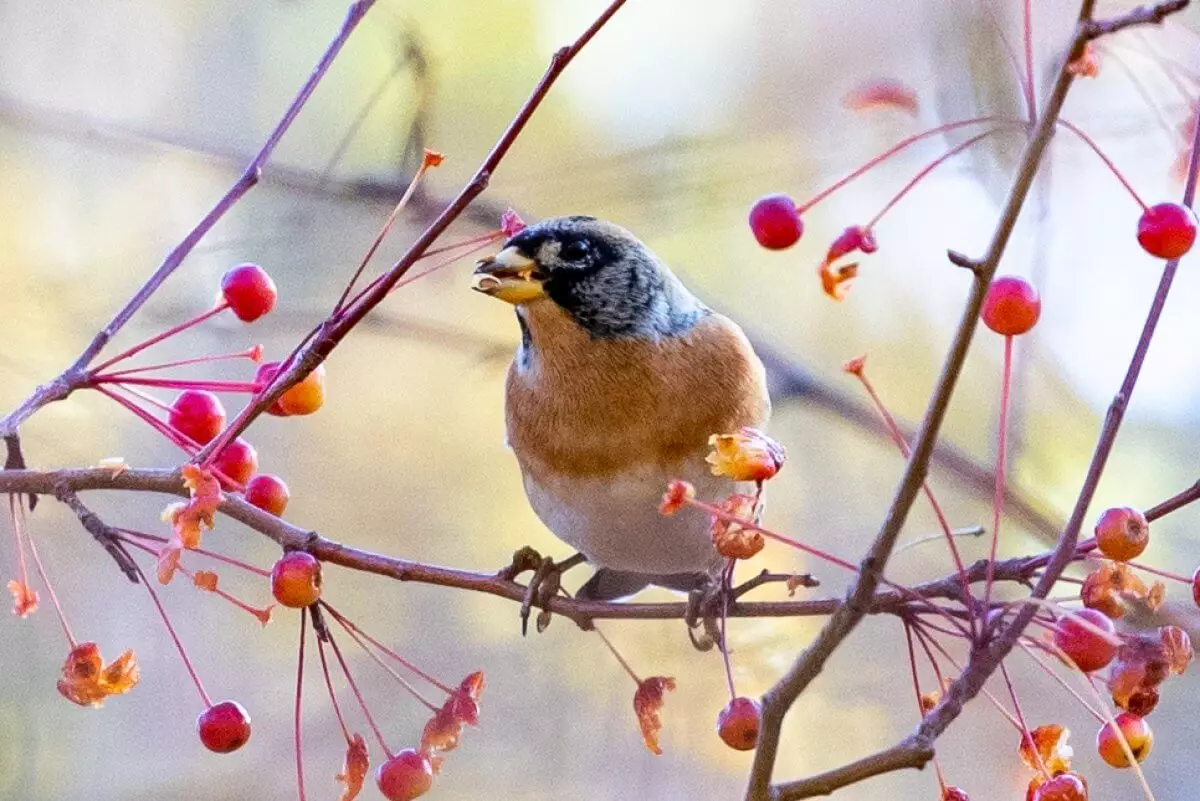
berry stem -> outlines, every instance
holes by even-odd
[[[915,700],[918,710],[918,718],[923,719],[926,713],[923,705],[916,656],[914,647],[912,627],[909,621],[902,619],[905,635]],[[938,783],[940,794],[944,796],[946,788],[945,779],[935,754],[932,761],[934,766],[936,779]]]
[[[604,633],[597,627],[592,628],[628,675],[634,680],[635,684],[640,686],[642,681]]]
[[[453,688],[439,681],[382,644],[340,613],[326,602],[322,601],[320,606],[344,627],[362,637],[382,652],[395,660],[404,667],[448,695],[453,694]]]
[[[24,510],[18,495],[10,495],[10,504],[15,503],[17,510],[14,514],[14,522],[18,519],[16,514],[20,514],[20,527],[24,532],[25,539],[29,547],[29,551],[41,581],[51,599],[56,615],[72,650],[77,646],[77,642],[68,624],[60,602],[41,559],[33,539],[25,529]]]
[[[218,392],[241,393],[255,393],[261,388],[253,382],[218,380],[204,380],[117,376],[103,375],[93,377],[92,382],[93,387],[103,384],[115,384],[135,386],[146,386],[185,390],[190,389]]]
[[[1107,725],[1111,727],[1119,743],[1127,761],[1135,772],[1147,801],[1155,801],[1155,797],[1149,785],[1142,769],[1119,725],[1116,724],[1114,717],[1103,696],[1099,691],[1090,675],[1079,672],[1083,682],[1094,697],[1103,715]]]
[[[223,300],[214,307],[188,320],[178,324],[122,352],[94,367],[89,371],[94,380],[97,374],[112,365],[133,356],[149,347],[197,325],[222,312],[228,308],[228,303]]]
[[[1188,585],[1192,585],[1192,579],[1179,574],[1162,569],[1130,561],[1125,563],[1129,566],[1145,572]]]
[[[256,608],[223,590],[219,586],[210,590],[206,589],[203,591],[210,592],[227,601],[240,609],[249,613],[257,618],[265,625],[269,618],[267,610]],[[157,556],[158,551],[134,539],[126,537],[120,537],[121,541],[151,555]],[[195,572],[180,564],[175,568],[195,583]]]
[[[1018,640],[1018,645],[1024,650],[1026,654],[1038,664],[1044,672],[1052,678],[1102,724],[1105,722],[1105,717],[1083,698],[1081,694],[1076,690],[1048,664],[1040,657],[1032,647],[1022,640]]]
[[[111,372],[96,376],[97,379],[114,379],[119,377],[209,362],[248,359],[257,362],[257,357],[261,358],[262,351],[261,346],[256,346],[240,352],[208,355],[142,366]]]
[[[1019,723],[1024,740],[1029,746],[1035,758],[1039,771],[1048,779],[1053,778],[1045,763],[1039,749],[1031,734],[1021,707],[1020,703],[1005,662],[1001,661],[999,665],[1000,672],[1013,704],[1016,717]]]
[[[727,559],[727,564],[721,575],[722,591],[721,644],[720,642],[725,674],[731,699],[737,698],[732,672],[730,655],[727,636],[729,599],[731,594],[733,572],[737,561],[733,559]]]
[[[1115,164],[1091,137],[1076,125],[1065,118],[1061,118],[1058,122],[1062,126],[1073,133],[1089,147],[1100,159],[1126,190],[1143,211],[1147,209],[1147,205],[1136,191],[1123,173],[1119,170]]]
[[[302,698],[304,662],[308,616],[308,610],[306,606],[301,611],[294,708],[294,746],[297,778],[298,796],[299,801],[306,801],[302,755]]]
[[[438,706],[427,699],[408,681],[380,659],[354,631],[340,617],[335,615],[335,618],[350,637],[370,658],[394,679],[415,699],[430,710],[435,713],[439,710]]]
[[[228,556],[201,548],[189,548],[188,552],[205,556],[241,569],[262,577],[271,577],[271,571],[263,569]],[[122,535],[126,535],[123,539],[131,544],[139,545],[126,537],[131,537],[159,542],[164,544],[168,542],[167,538],[143,532],[116,527],[112,529]]]
[[[1010,122],[1005,125],[999,125],[984,132],[971,137],[957,144],[929,163],[914,175],[883,207],[870,221],[863,226],[867,231],[872,230],[881,219],[922,180],[931,172],[943,163],[981,141],[1015,124]]]
[[[352,743],[352,739],[334,690],[324,649],[324,642],[319,635],[317,639],[318,652],[324,680],[335,715],[346,741],[348,745]]]
[[[1002,116],[984,116],[944,124],[905,138],[887,150],[869,160],[861,166],[815,195],[807,201],[797,206],[797,214],[803,214],[834,193],[870,170],[919,141],[964,127],[986,123],[1007,122]]]
[[[466,256],[484,249],[490,244],[503,236],[502,231],[467,240],[428,252],[416,261],[423,260],[431,255],[459,249],[468,244],[472,245],[469,249],[457,252],[422,270],[416,272],[401,279],[392,287],[391,292],[456,263]],[[384,277],[382,276],[369,283],[361,290],[359,294],[350,300],[349,305],[355,304],[372,289]]]
[[[1037,119],[1037,110],[1033,56],[1032,0],[1024,0],[1023,7],[1023,29],[1025,72],[1025,81],[1024,88],[1030,126],[1036,125]]]
[[[26,536],[24,510],[23,502],[18,494],[9,494],[10,515],[13,523],[13,533],[15,544],[15,548],[18,558],[21,581],[24,588],[29,589],[29,576],[24,537]],[[69,632],[67,632],[68,640],[72,640]]]
[[[128,399],[102,386],[95,386],[97,391],[113,400],[130,411],[145,422],[168,438],[174,444],[189,453],[196,448],[195,443],[163,421],[155,417]]]
[[[346,679],[375,737],[386,757],[390,760],[394,755],[387,745],[380,730],[373,717],[357,685],[333,636],[332,631],[328,631],[328,640],[331,647]]]
[[[214,705],[204,687],[161,602],[158,594],[154,589],[141,567],[129,555],[123,544],[119,544],[118,546],[134,566],[139,576],[141,583],[147,590],[164,624],[175,647],[180,655],[185,667],[197,690],[206,709]]]
[[[985,688],[981,688],[980,692],[1007,721],[1019,732],[1024,732],[1021,722],[1008,711],[995,695]],[[934,638],[929,638],[928,642],[941,654],[952,667],[961,674],[965,671],[964,667]]]
[[[989,609],[994,579],[994,573],[1004,498],[1006,471],[1007,430],[1010,401],[1013,345],[1013,336],[1004,336],[1004,349],[1001,384],[997,453],[995,473],[995,490],[993,500],[993,521],[984,593],[984,609]]]
[[[743,519],[709,503],[695,499],[688,499],[687,503],[698,508],[719,519],[737,524],[761,533],[766,537],[790,546],[809,554],[854,572],[859,571],[857,566],[841,558],[770,531],[751,521]]]

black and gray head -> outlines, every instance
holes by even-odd
[[[554,218],[529,226],[506,241],[500,253],[478,264],[474,289],[519,306],[547,300],[558,305],[595,338],[677,335],[688,330],[707,310],[640,240],[622,227],[592,217],[572,216]]]

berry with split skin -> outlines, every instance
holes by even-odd
[[[290,497],[289,487],[279,477],[268,474],[259,474],[250,479],[246,484],[244,492],[244,498],[248,503],[278,517],[283,515]]]
[[[319,365],[302,380],[290,388],[274,403],[267,409],[268,413],[277,416],[308,415],[320,409],[325,399],[324,379],[325,375],[324,365]],[[255,382],[260,388],[264,388],[273,380],[279,369],[281,362],[268,362],[260,366],[256,373]]]
[[[216,437],[224,427],[226,418],[225,411],[218,397],[211,392],[189,389],[180,393],[171,405],[168,422],[170,426],[200,445],[206,444]]]
[[[1116,729],[1112,723],[1106,723],[1097,733],[1097,750],[1106,763],[1115,768],[1130,768],[1132,764],[1121,745],[1117,730],[1123,735],[1136,762],[1141,763],[1149,754],[1153,745],[1153,732],[1144,718],[1129,712],[1122,712],[1115,717]]]
[[[427,755],[413,749],[406,749],[397,753],[378,767],[375,777],[376,783],[383,796],[390,801],[411,801],[425,794],[432,787],[433,777],[432,765]]]
[[[1145,550],[1149,541],[1149,525],[1145,517],[1140,511],[1127,507],[1115,507],[1107,510],[1100,516],[1095,528],[1095,537],[1098,548],[1108,558],[1119,561],[1126,561],[1136,558]]]
[[[1165,259],[1178,259],[1191,249],[1197,234],[1197,219],[1192,210],[1180,204],[1167,202],[1147,208],[1139,219],[1137,234],[1138,241],[1144,250],[1154,256]]]
[[[722,741],[731,748],[741,751],[753,750],[756,746],[760,727],[761,707],[757,700],[744,697],[738,697],[731,700],[727,706],[718,714],[717,731]]]
[[[270,312],[275,306],[277,299],[277,290],[270,276],[260,266],[253,264],[244,264],[227,271],[221,281],[222,295],[235,315],[244,322],[252,322]]]
[[[1025,280],[1015,276],[1005,276],[994,280],[989,287],[981,311],[981,319],[990,330],[1005,336],[1016,336],[1026,333],[1035,326],[1040,316],[1040,299],[1035,288]]]
[[[256,451],[252,445],[239,436],[232,442],[225,446],[213,462],[214,467],[230,480],[239,484],[245,484],[257,470],[258,460]]]
[[[245,708],[235,701],[227,700],[208,707],[197,719],[197,731],[203,746],[216,753],[228,753],[238,750],[251,738],[251,719]]]
[[[284,606],[295,608],[307,607],[320,598],[322,586],[321,563],[309,553],[301,551],[292,551],[287,553],[276,562],[271,572],[271,581],[272,593],[276,600]]]
[[[753,234],[760,245],[765,248],[775,250],[785,249],[795,244],[802,237],[804,225],[795,204],[788,196],[781,194],[763,196],[753,205],[749,214],[749,224]]]
[[[1031,801],[1088,801],[1087,783],[1080,774],[1068,772],[1054,777],[1041,784],[1031,795]]]
[[[1117,654],[1119,647],[1114,641],[1116,633],[1112,620],[1095,609],[1083,609],[1064,616],[1058,621],[1054,634],[1054,643],[1084,672],[1090,672],[1103,668],[1111,662]],[[1102,636],[1096,629],[1109,636]]]

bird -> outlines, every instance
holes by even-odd
[[[505,436],[520,468],[526,497],[539,519],[555,536],[581,553],[596,570],[574,595],[579,599],[605,601],[627,598],[652,585],[688,593],[710,585],[724,563],[711,541],[708,516],[694,512],[666,517],[658,509],[670,480],[690,481],[700,498],[723,498],[748,486],[714,474],[705,460],[710,435],[766,426],[771,408],[764,366],[738,324],[700,302],[649,248],[624,227],[589,216],[562,216],[531,224],[508,238],[496,254],[477,263],[471,288],[514,306],[521,339],[505,381]]]

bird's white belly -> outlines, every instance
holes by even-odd
[[[524,485],[531,506],[542,521],[555,535],[584,554],[595,566],[639,573],[660,574],[707,571],[721,561],[710,540],[708,515],[693,508],[686,508],[669,517],[658,512],[662,497],[671,479],[686,479],[695,485],[698,499],[720,499],[738,487],[726,479],[712,476],[700,457],[697,465],[669,474],[654,466],[605,477],[566,477],[553,479],[553,483],[536,481],[526,470]]]

